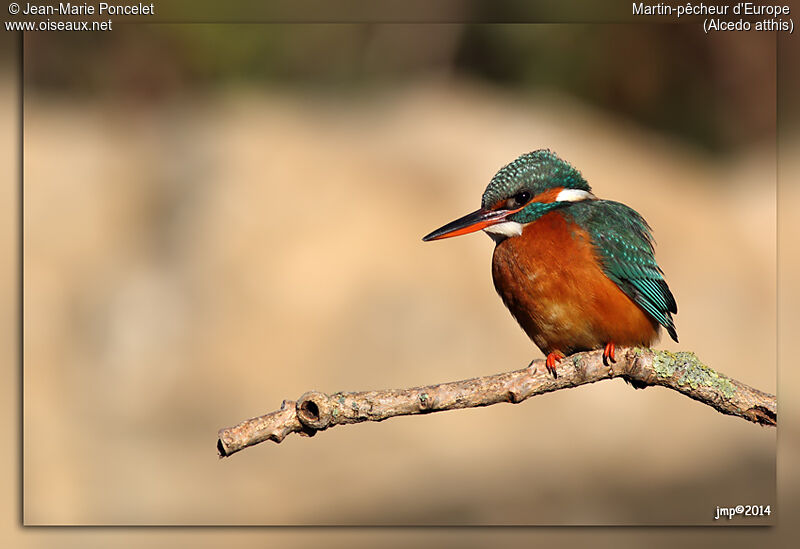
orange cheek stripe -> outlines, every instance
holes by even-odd
[[[534,197],[530,202],[549,203],[555,202],[559,194],[565,187],[557,187],[548,190]]]
[[[538,202],[539,203],[550,203],[555,202],[560,192],[566,188],[562,186],[549,189],[533,197],[528,203]],[[505,206],[507,200],[500,200],[492,205],[490,209],[497,210]],[[520,210],[525,206],[512,211],[510,214]]]

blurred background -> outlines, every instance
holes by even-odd
[[[214,447],[217,429],[269,411],[311,389],[328,392],[422,385],[518,369],[541,355],[503,307],[490,282],[491,241],[481,235],[424,245],[420,236],[475,207],[493,172],[522,153],[547,146],[579,168],[599,196],[626,202],[654,226],[658,259],[678,300],[680,345],[665,339],[660,348],[693,350],[712,367],[765,391],[776,391],[776,47],[774,34],[720,34],[708,39],[694,27],[673,25],[124,25],[108,35],[36,33],[25,36],[24,210],[24,523],[31,525],[97,524],[711,524],[718,505],[775,504],[776,432],[724,415],[663,388],[634,391],[620,380],[546,395],[522,403],[337,428],[309,439],[292,436],[279,445],[268,442],[220,462]],[[1,93],[14,104],[13,78],[4,78]]]

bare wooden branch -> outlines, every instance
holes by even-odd
[[[266,440],[280,442],[292,432],[311,437],[315,432],[335,426],[368,421],[381,421],[392,417],[490,405],[505,402],[518,403],[536,395],[619,377],[623,378],[636,388],[658,385],[678,391],[723,413],[736,416],[761,425],[773,426],[777,424],[776,396],[755,389],[715,371],[699,361],[695,354],[690,352],[671,352],[637,348],[617,349],[616,362],[605,365],[601,351],[578,353],[567,358],[558,366],[556,379],[546,371],[543,360],[535,361],[527,368],[511,372],[424,387],[360,392],[341,392],[330,395],[314,391],[303,394],[298,401],[283,401],[280,410],[219,430],[217,448],[221,458]]]

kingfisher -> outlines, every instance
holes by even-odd
[[[556,364],[572,353],[603,348],[604,363],[615,362],[615,346],[650,346],[658,337],[662,326],[676,343],[678,339],[672,315],[677,313],[676,301],[654,256],[654,243],[650,226],[638,212],[619,202],[597,198],[580,172],[549,149],[541,149],[523,155],[499,170],[485,189],[479,209],[445,225],[425,236],[422,241],[440,240],[483,230],[495,241],[492,263],[492,275],[495,288],[507,308],[529,337],[546,356],[546,368],[556,378]]]

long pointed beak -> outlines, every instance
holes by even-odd
[[[458,236],[474,232],[504,221],[506,217],[518,210],[490,210],[481,208],[475,211],[445,225],[425,236],[422,240],[426,242],[436,240]]]

